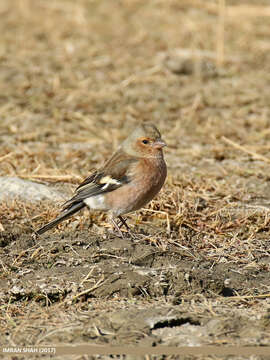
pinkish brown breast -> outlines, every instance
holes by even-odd
[[[133,180],[129,183],[119,188],[112,192],[106,194],[106,203],[111,210],[112,215],[115,216],[123,215],[130,212],[137,210],[144,206],[155,197],[155,195],[159,192],[165,181],[167,173],[166,164],[162,156],[155,158],[148,158],[142,159],[132,167],[130,173],[128,174]]]

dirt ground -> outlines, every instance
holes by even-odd
[[[36,240],[31,237],[33,231],[56,215],[62,205],[51,202],[38,203],[17,198],[0,204],[0,345],[11,346],[75,344],[131,345],[146,346],[247,345],[270,346],[270,144],[270,23],[268,1],[249,2],[245,1],[227,1],[224,13],[220,2],[195,0],[145,1],[61,0],[1,0],[0,5],[0,176],[14,176],[43,183],[62,192],[67,199],[78,183],[105,160],[141,119],[155,122],[168,144],[165,155],[168,166],[168,178],[160,194],[144,209],[128,216],[128,222],[138,239],[134,240],[127,234],[123,240],[114,233],[104,213],[81,212]],[[92,359],[92,356],[77,356],[76,359]],[[203,358],[191,356],[187,359]]]

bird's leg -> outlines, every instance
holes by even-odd
[[[123,217],[119,215],[118,217],[121,222],[119,229],[122,229],[120,228],[124,225],[126,228],[129,234],[133,240],[138,238],[132,233],[132,232],[126,221]]]
[[[130,230],[130,229],[126,222],[126,221],[123,217],[119,215],[118,217],[121,222],[120,227],[119,225],[120,230],[123,225],[124,225],[129,232]]]
[[[120,237],[124,238],[123,234],[120,228],[113,218],[112,216],[111,219],[110,219],[114,227],[118,232],[119,236],[122,236]]]
[[[124,225],[126,228],[128,232],[132,239],[136,239],[136,237],[132,232],[126,221],[123,217],[119,215],[118,217],[121,223],[118,225],[112,216],[110,219],[114,227],[117,231],[119,235],[123,239],[124,239],[124,235],[122,231],[121,232],[121,227]]]

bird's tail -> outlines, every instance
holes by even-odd
[[[44,233],[54,227],[58,224],[65,220],[81,209],[86,206],[83,201],[78,203],[76,203],[69,208],[65,210],[57,217],[53,220],[42,227],[36,231],[36,234],[40,235]]]

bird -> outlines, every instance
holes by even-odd
[[[103,211],[107,212],[112,223],[123,238],[121,228],[123,224],[129,230],[130,230],[123,216],[127,214],[140,209],[153,199],[158,193],[164,184],[167,174],[167,168],[163,153],[163,147],[167,145],[156,126],[149,122],[144,121],[137,126],[104,164],[101,168],[90,174],[76,189],[74,194],[69,200],[65,202],[59,215],[51,221],[35,231],[35,235],[40,235],[48,231],[80,210],[87,206],[91,210]],[[117,217],[120,221],[120,227],[115,220]]]

